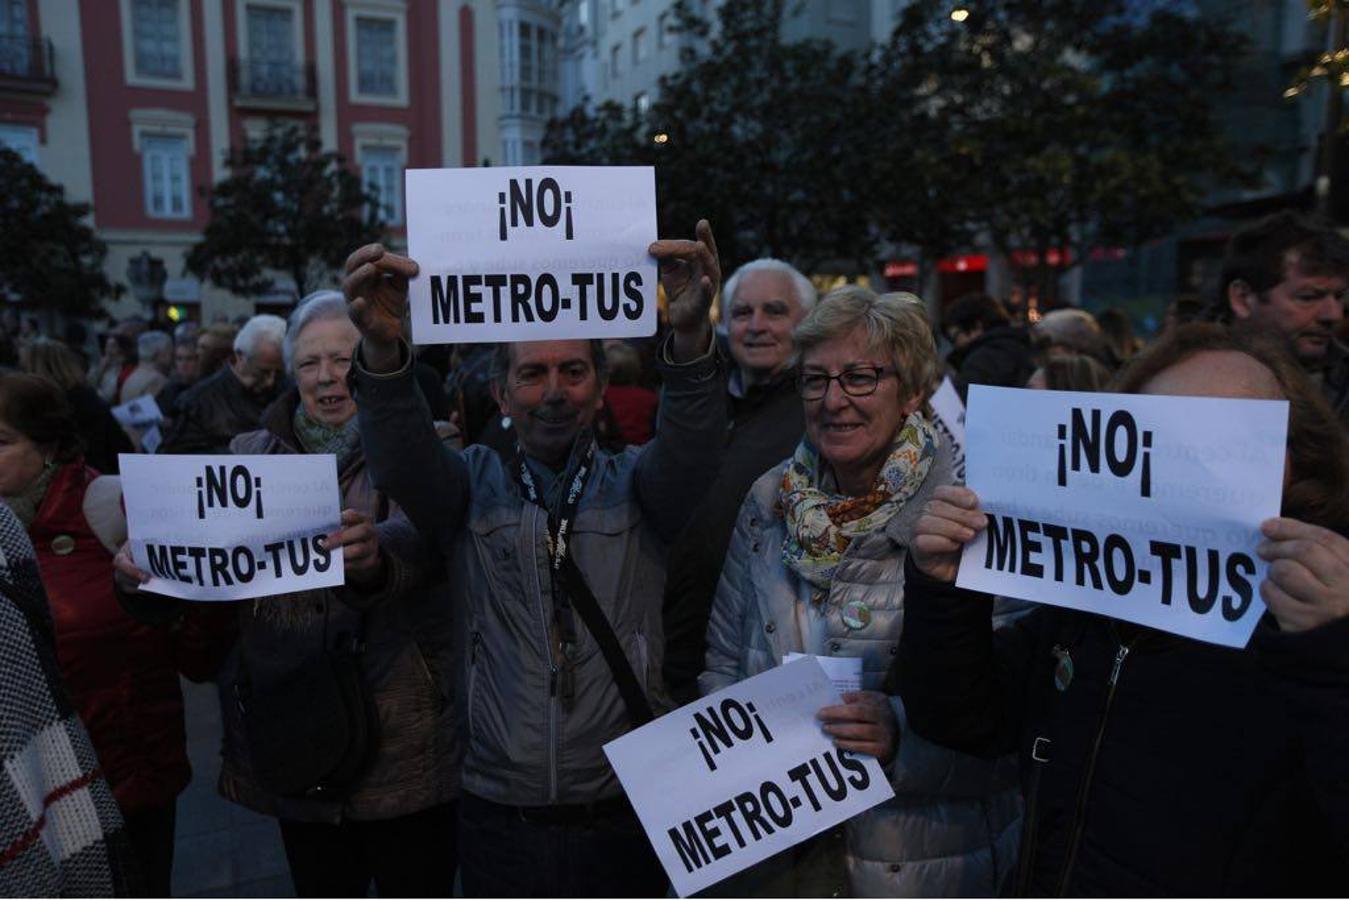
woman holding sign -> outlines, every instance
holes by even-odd
[[[794,330],[807,434],[793,457],[758,478],[741,509],[709,623],[706,664],[699,686],[706,694],[778,665],[793,651],[850,660],[863,689],[843,692],[843,704],[819,711],[825,729],[842,749],[876,756],[892,778],[897,798],[848,822],[846,852],[834,835],[824,835],[757,866],[733,891],[793,896],[839,893],[867,896],[983,895],[995,893],[1014,856],[1018,807],[1009,765],[990,763],[940,748],[907,732],[903,704],[877,691],[896,650],[904,612],[903,566],[916,521],[936,486],[951,481],[950,452],[941,445],[924,403],[937,366],[936,350],[921,300],[907,294],[877,294],[849,286],[827,295]]]
[[[1041,606],[1007,630],[991,631],[988,596],[954,587],[963,547],[988,526],[974,491],[940,487],[919,520],[907,567],[908,611],[895,673],[915,731],[951,747],[985,755],[1022,752],[1027,812],[1016,890],[1017,895],[1311,896],[1344,893],[1349,884],[1349,545],[1349,446],[1331,410],[1284,349],[1210,325],[1186,325],[1134,360],[1115,385],[1125,393],[1288,400],[1290,412],[1282,517],[1265,521],[1258,554],[1271,564],[1258,592],[1269,609],[1246,649],[1233,649],[1058,606]]]
[[[128,826],[127,830],[150,896],[166,895],[171,885],[176,798],[190,781],[179,671],[198,681],[210,678],[214,666],[201,664],[196,639],[204,634],[197,616],[180,629],[159,628],[137,622],[119,606],[113,590],[113,553],[127,536],[118,477],[104,476],[86,464],[76,423],[60,387],[53,381],[31,374],[10,373],[0,376],[0,494],[30,535],[49,602],[61,672]]]
[[[284,359],[296,385],[265,413],[262,430],[238,436],[230,449],[239,454],[335,454],[343,527],[326,540],[325,548],[342,552],[346,583],[342,588],[312,590],[237,603],[240,644],[219,675],[225,734],[220,789],[229,800],[278,819],[295,890],[299,896],[366,896],[372,881],[382,896],[448,896],[454,891],[458,752],[453,724],[451,627],[448,601],[431,581],[415,531],[371,484],[356,427],[356,407],[345,379],[359,334],[349,320],[341,293],[327,291],[309,295],[292,314],[284,341]],[[144,581],[127,553],[118,563],[125,573]]]

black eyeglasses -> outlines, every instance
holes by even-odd
[[[844,393],[856,397],[866,396],[875,392],[882,377],[896,372],[893,368],[877,366],[864,366],[847,369],[834,376],[818,372],[804,372],[798,375],[797,383],[800,396],[806,400],[820,400],[826,395],[830,382],[837,381]]]

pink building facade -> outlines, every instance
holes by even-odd
[[[125,286],[129,261],[144,252],[163,261],[168,275],[162,297],[198,320],[250,313],[256,308],[282,312],[295,298],[283,280],[275,295],[256,300],[237,296],[186,274],[181,260],[207,223],[209,188],[227,175],[228,150],[263,133],[272,121],[297,122],[315,129],[324,148],[340,151],[378,196],[394,245],[403,242],[405,168],[477,165],[499,146],[496,5],[488,0],[0,0],[0,142],[32,161],[73,200],[93,204],[92,222],[108,246],[107,275]],[[108,306],[115,317],[148,313],[130,290]]]

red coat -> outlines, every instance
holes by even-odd
[[[58,662],[78,712],[91,737],[103,771],[124,814],[164,806],[186,787],[192,775],[186,755],[183,704],[178,672],[184,633],[178,630],[140,624],[121,608],[114,594],[112,556],[95,535],[83,513],[85,490],[98,473],[80,463],[69,463],[57,472],[29,530],[55,624]],[[210,673],[188,672],[191,677]]]

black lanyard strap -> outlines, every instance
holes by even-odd
[[[524,499],[548,511],[548,541],[554,605],[554,615],[562,651],[563,677],[568,685],[573,684],[571,649],[577,640],[570,612],[573,608],[595,640],[609,668],[625,704],[632,727],[637,728],[655,718],[649,702],[613,629],[570,552],[568,539],[583,493],[595,466],[596,442],[591,434],[584,432],[577,440],[587,442],[581,458],[565,472],[565,488],[555,511],[547,510],[522,451],[517,444],[513,466]],[[570,691],[564,689],[564,700]]]

